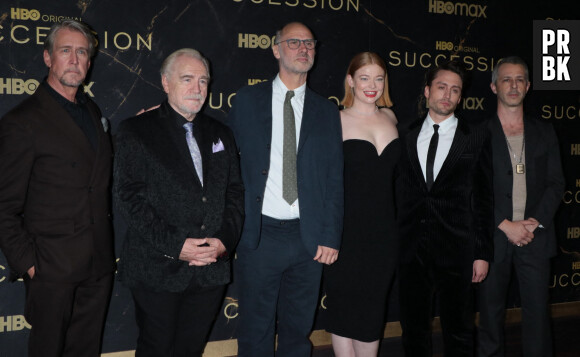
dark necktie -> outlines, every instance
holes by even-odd
[[[195,138],[193,135],[193,123],[189,122],[182,125],[186,131],[186,139],[187,143],[194,165],[197,175],[203,187],[203,178],[202,159],[199,147]]]
[[[283,146],[283,198],[288,204],[292,204],[298,197],[297,186],[296,161],[296,132],[294,112],[291,103],[291,99],[294,95],[294,91],[287,91],[284,103],[283,119],[284,123]]]
[[[433,126],[434,132],[430,141],[427,157],[426,170],[426,184],[429,191],[432,186],[434,181],[434,177],[433,168],[437,149],[439,136],[438,131],[440,125],[434,124]]]

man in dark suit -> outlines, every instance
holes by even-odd
[[[556,240],[553,220],[564,190],[564,182],[557,138],[551,124],[524,115],[523,102],[530,85],[527,65],[520,57],[508,57],[501,60],[492,73],[491,89],[497,96],[497,114],[489,123],[493,145],[494,225],[494,260],[490,267],[488,278],[481,284],[479,294],[479,308],[480,314],[478,356],[504,356],[503,330],[505,315],[505,306],[512,269],[516,272],[519,284],[522,310],[522,343],[524,356],[552,356],[552,346],[549,313],[549,290],[550,258],[556,255]]]
[[[233,128],[240,151],[242,174],[246,189],[246,218],[238,251],[235,271],[240,290],[239,305],[238,356],[273,356],[276,321],[278,317],[278,356],[308,356],[312,347],[308,337],[311,331],[319,293],[322,268],[320,263],[331,264],[337,259],[342,227],[343,203],[343,164],[341,126],[337,108],[329,101],[310,90],[306,85],[307,73],[313,65],[316,41],[308,28],[301,23],[290,23],[277,32],[273,52],[279,63],[279,73],[273,81],[243,88],[238,92],[228,118],[228,124]]]
[[[424,94],[429,110],[427,117],[415,126],[404,138],[403,151],[396,180],[396,194],[401,241],[400,288],[401,323],[403,332],[402,341],[407,356],[431,356],[430,332],[433,295],[436,291],[439,295],[439,310],[443,332],[445,355],[454,356],[473,356],[473,333],[472,282],[480,282],[485,278],[492,253],[491,229],[493,216],[491,174],[491,155],[485,127],[471,125],[464,120],[458,120],[453,112],[460,101],[464,80],[464,72],[458,63],[449,62],[432,69],[427,73]]]
[[[28,356],[99,356],[101,337],[112,286],[114,266],[113,238],[110,216],[110,196],[109,187],[112,164],[112,149],[106,119],[102,118],[98,107],[79,89],[90,66],[90,60],[95,51],[96,41],[91,31],[85,24],[72,20],[65,20],[52,26],[44,44],[44,62],[49,69],[48,76],[35,93],[5,115],[0,124],[0,244],[15,277],[24,277],[26,292],[25,317],[32,326],[29,341]]]
[[[199,113],[205,101],[210,78],[208,61],[197,51],[192,49],[181,49],[168,56],[161,68],[162,86],[169,97],[159,108],[121,122],[117,136],[117,151],[114,169],[114,199],[128,224],[119,266],[119,279],[130,288],[134,299],[139,336],[135,356],[201,356],[213,322],[222,303],[225,286],[230,280],[230,260],[240,235],[243,216],[243,187],[240,175],[238,153],[231,130],[220,122]]]

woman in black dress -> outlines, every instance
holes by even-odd
[[[388,109],[392,104],[388,92],[386,66],[383,60],[375,53],[365,52],[355,56],[350,63],[345,80],[345,96],[342,102],[345,109],[341,111],[345,165],[344,169],[345,207],[343,238],[339,258],[333,265],[325,267],[325,281],[327,316],[327,331],[331,333],[334,352],[337,357],[376,356],[384,329],[387,294],[396,268],[397,238],[394,211],[392,174],[400,149],[396,126],[397,120],[392,110]]]

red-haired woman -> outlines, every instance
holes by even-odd
[[[344,169],[345,209],[343,238],[339,258],[333,265],[325,267],[325,281],[327,316],[327,331],[331,333],[334,352],[337,357],[347,357],[377,356],[380,340],[383,336],[387,296],[396,267],[397,239],[393,191],[393,172],[400,151],[395,113],[387,107],[392,106],[388,90],[385,62],[375,53],[365,51],[355,56],[350,63],[345,80],[345,95],[342,101],[344,108],[341,112],[345,165]]]

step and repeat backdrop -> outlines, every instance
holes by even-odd
[[[99,41],[99,47],[84,88],[111,122],[113,135],[120,122],[140,110],[160,103],[165,96],[160,83],[159,69],[163,59],[176,49],[190,47],[197,49],[210,59],[212,80],[204,113],[225,120],[236,92],[242,86],[272,79],[277,74],[277,63],[272,54],[271,47],[275,31],[289,21],[301,21],[310,27],[319,41],[315,65],[309,76],[310,87],[337,104],[343,93],[343,81],[348,63],[355,53],[371,50],[380,54],[387,63],[389,86],[401,130],[417,118],[417,104],[425,71],[443,61],[455,59],[465,63],[471,77],[470,86],[459,106],[459,116],[465,120],[481,121],[495,112],[496,100],[489,87],[491,72],[501,57],[514,54],[523,57],[531,67],[533,60],[533,20],[579,20],[574,1],[410,0],[142,0],[136,1],[94,0],[3,0],[0,4],[0,116],[34,92],[47,73],[42,57],[42,46],[51,24],[65,18],[74,18],[88,23],[95,31]],[[566,188],[557,218],[559,254],[554,260],[550,286],[552,303],[580,301],[580,91],[539,91],[532,87],[525,104],[528,112],[554,124],[560,139],[560,147],[566,178]],[[30,327],[23,318],[24,288],[22,281],[9,282],[9,269],[4,258],[0,253],[0,356],[22,356],[26,354],[26,342]],[[133,305],[129,291],[116,283],[105,330],[103,353],[134,350],[136,333]],[[211,341],[224,341],[236,338],[238,286],[234,282],[229,289],[211,336]],[[388,321],[399,321],[396,286],[389,303]],[[126,224],[116,215],[115,220],[117,253],[120,251]],[[324,329],[324,291],[322,297],[315,329]],[[512,289],[509,307],[519,306],[519,298],[516,289]]]

